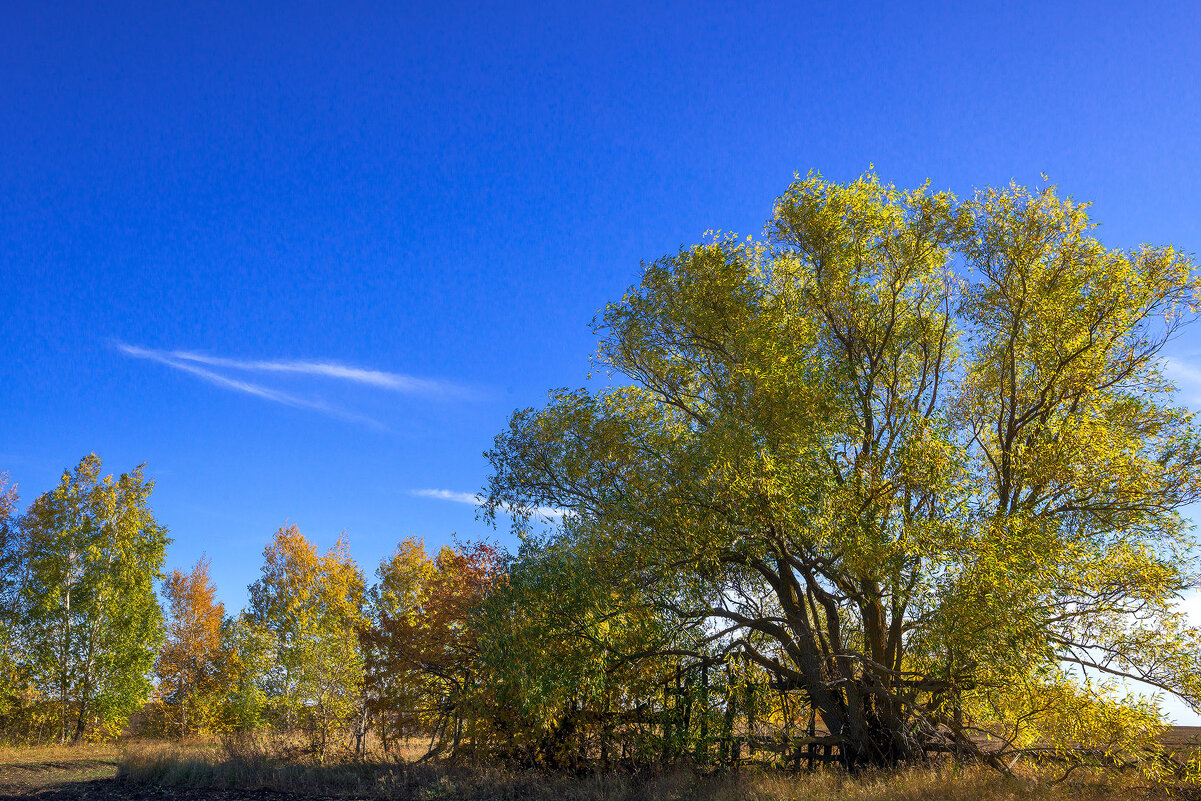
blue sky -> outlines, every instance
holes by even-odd
[[[588,321],[638,277],[639,265],[717,229],[757,234],[793,174],[814,168],[843,181],[874,165],[884,179],[969,193],[977,186],[1050,177],[1067,193],[1092,202],[1106,244],[1171,243],[1196,253],[1201,239],[1201,13],[1194,3],[775,5],[380,3],[0,3],[0,462],[29,501],[90,450],[116,472],[144,461],[158,482],[153,507],[175,537],[168,566],[185,567],[207,551],[223,599],[240,607],[273,530],[289,521],[325,547],[343,531],[368,571],[406,535],[424,536],[429,544],[490,534],[464,502],[487,478],[483,453],[516,407],[541,404],[549,388],[583,384],[594,344]],[[1176,371],[1189,402],[1201,400],[1201,335],[1195,328],[1175,344]]]

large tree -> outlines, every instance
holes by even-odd
[[[130,714],[141,706],[151,690],[149,675],[163,635],[162,615],[153,584],[160,576],[168,538],[166,529],[156,521],[147,503],[154,484],[143,476],[143,465],[117,477],[101,475],[101,460],[93,454],[85,457],[73,471],[65,471],[57,488],[37,498],[20,519],[16,612],[25,658],[40,694],[55,701],[60,742],[77,742],[86,736],[110,736],[122,729]]]
[[[787,686],[803,691],[852,767],[915,759],[931,748],[975,750],[980,726],[1012,748],[1064,732],[1048,711],[1067,702],[1142,722],[1144,708],[1116,708],[1098,677],[1121,677],[1201,703],[1197,636],[1174,606],[1180,592],[1194,585],[1193,544],[1178,509],[1201,496],[1201,440],[1192,414],[1177,406],[1161,369],[1161,349],[1191,316],[1200,285],[1193,263],[1173,248],[1106,249],[1095,238],[1083,204],[1014,186],[981,192],[970,200],[883,185],[872,175],[841,185],[810,174],[778,200],[764,243],[721,237],[645,266],[642,281],[602,314],[597,363],[617,378],[608,390],[555,392],[546,408],[519,410],[492,450],[488,508],[515,512],[519,528],[541,507],[565,507],[565,536],[595,540],[594,552],[619,561],[664,611],[723,638]],[[1063,738],[1089,740],[1078,728]]]

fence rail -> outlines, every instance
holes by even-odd
[[[796,769],[812,769],[819,764],[836,764],[841,762],[841,748],[842,738],[836,735],[784,736],[738,736],[729,738],[731,764],[736,765],[757,762],[753,755],[760,752],[777,755],[779,761]]]

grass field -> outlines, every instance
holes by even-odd
[[[1149,786],[1134,776],[1075,776],[1055,785],[1029,776],[1011,780],[985,769],[951,767],[909,770],[850,777],[832,771],[797,775],[750,769],[724,774],[677,770],[640,775],[604,774],[580,778],[534,771],[514,771],[495,764],[411,765],[390,761],[341,762],[319,767],[246,754],[231,758],[216,744],[134,742],[123,745],[65,748],[0,749],[0,798],[74,799],[159,799],[175,801],[324,798],[333,799],[408,799],[430,801],[505,799],[512,801],[684,801],[976,801],[1075,801],[1114,801],[1143,798],[1201,798],[1191,792]],[[1179,738],[1186,741],[1196,732],[1180,733]]]

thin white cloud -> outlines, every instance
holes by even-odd
[[[480,507],[486,500],[482,496],[477,494],[441,489],[418,489],[410,491],[413,496],[425,497]],[[561,518],[570,512],[566,510],[552,507],[537,507],[534,511],[535,515],[553,519]],[[511,507],[507,503],[504,507],[507,511],[511,511]]]
[[[448,382],[419,378],[402,374],[356,367],[335,362],[296,360],[244,360],[208,355],[186,350],[163,351],[118,344],[118,348],[129,355],[175,362],[185,362],[219,368],[252,372],[295,374],[336,379],[401,393],[443,396],[463,396],[468,394],[465,389]]]
[[[472,505],[481,505],[485,500],[481,495],[464,492],[460,492],[442,489],[417,489],[410,491],[412,495],[420,497],[426,497]]]
[[[230,378],[200,367],[177,360],[164,352],[118,343],[116,348],[130,357],[153,361],[198,377],[212,384],[270,401],[297,408],[313,410],[348,421],[364,424],[376,428],[385,428],[382,424],[371,418],[344,410],[319,400],[308,399],[250,382]]]
[[[1194,626],[1201,627],[1201,590],[1192,590],[1185,593],[1177,605],[1178,610],[1183,612],[1187,615]]]
[[[1201,370],[1185,361],[1175,357],[1164,357],[1163,362],[1164,374],[1179,387],[1184,401],[1192,405],[1201,405]]]

